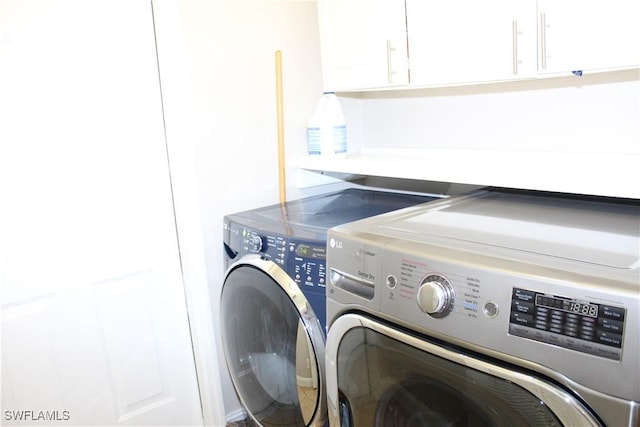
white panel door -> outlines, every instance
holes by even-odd
[[[0,264],[2,331],[2,358],[1,421],[2,425],[203,425],[181,273],[164,135],[151,6],[149,0],[0,0]]]
[[[483,1],[459,0],[437,1],[407,0],[407,24],[409,44],[410,79],[412,85],[441,85],[531,78],[536,75],[536,0],[493,0]]]
[[[405,9],[404,0],[319,0],[318,5],[324,81],[325,90],[329,91],[400,86],[408,84],[407,47]]]
[[[636,0],[596,0],[592,1],[572,0],[555,1],[551,0],[538,0],[539,38],[539,59],[538,64],[540,73],[553,73],[586,70],[602,70],[640,66],[640,49],[638,45],[640,38],[640,3]]]

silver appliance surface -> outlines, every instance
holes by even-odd
[[[330,278],[328,286],[327,317],[330,327],[339,317],[349,313],[366,313],[403,328],[538,374],[551,379],[586,402],[607,426],[640,423],[640,207],[637,201],[588,199],[519,192],[479,191],[469,195],[454,197],[335,227],[329,230],[327,258]]]

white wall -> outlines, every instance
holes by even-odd
[[[278,202],[277,134],[276,119],[275,50],[282,51],[285,134],[287,156],[306,152],[306,123],[322,91],[316,6],[315,1],[220,1],[186,0],[181,2],[182,28],[186,69],[190,133],[195,147],[196,171],[214,330],[218,330],[219,295],[223,277],[222,262],[222,219],[225,214],[258,207]],[[241,408],[235,396],[222,358],[220,364],[227,418],[236,418]],[[288,199],[294,198],[300,194],[294,186],[296,174],[288,173]]]

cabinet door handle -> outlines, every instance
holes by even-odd
[[[540,27],[541,53],[541,69],[546,69],[546,14],[541,12],[540,17]]]
[[[512,50],[513,62],[512,66],[513,70],[513,75],[518,75],[518,31],[517,20],[512,20]]]
[[[387,56],[387,67],[388,83],[393,83],[392,80],[393,73],[392,64],[392,60],[391,55],[392,51],[395,51],[395,49],[391,44],[391,40],[387,38],[386,42]]]

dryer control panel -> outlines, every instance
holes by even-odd
[[[305,292],[316,292],[324,295],[326,284],[326,242],[300,239],[273,233],[268,233],[232,222],[224,226],[229,233],[228,242],[225,249],[228,255],[232,252],[234,261],[247,254],[259,254],[279,265],[300,287]]]
[[[585,301],[518,288],[514,288],[512,293],[509,326],[509,334],[543,342],[586,353],[619,361],[621,358],[625,317],[626,311],[624,307],[613,306]]]

